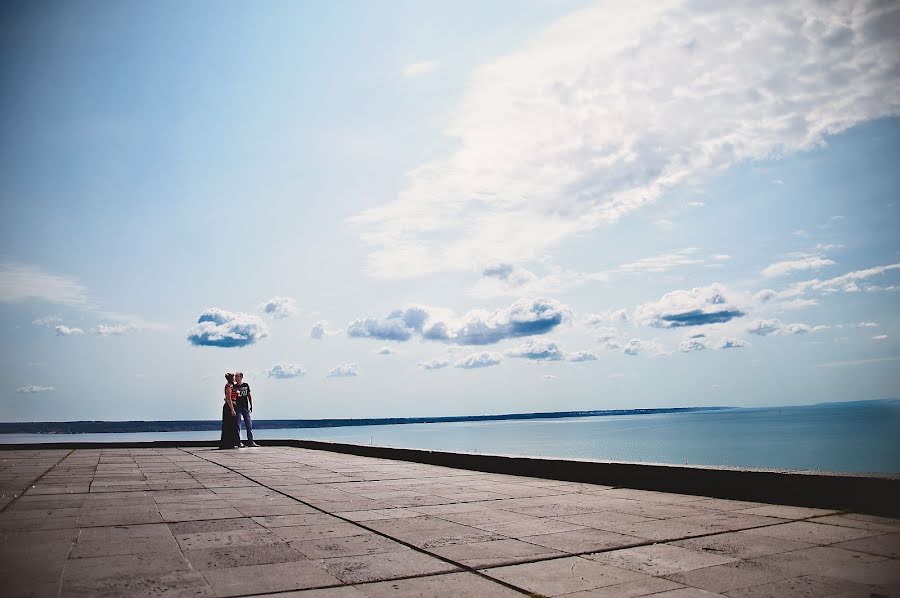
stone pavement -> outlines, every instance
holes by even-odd
[[[264,447],[244,450],[180,449],[13,450],[0,452],[0,571],[3,596],[238,596],[276,594],[285,598],[442,597],[565,596],[569,598],[654,596],[675,598],[723,596],[900,596],[900,520],[807,508],[762,504],[485,473],[295,448]]]

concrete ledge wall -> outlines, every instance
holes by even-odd
[[[442,452],[414,449],[405,449],[304,440],[264,441],[266,446],[284,446],[328,451],[377,458],[407,461],[484,472],[596,484],[740,500],[834,509],[894,517],[900,517],[900,478],[863,475],[728,468],[698,467],[674,465],[591,461]],[[103,442],[12,444],[0,445],[0,450],[26,450],[58,448],[141,448],[206,447],[217,446],[214,441],[154,441],[156,442],[108,443]]]

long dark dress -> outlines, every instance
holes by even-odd
[[[236,447],[240,445],[240,437],[239,433],[238,420],[237,416],[232,414],[227,401],[223,404],[221,438],[220,436],[219,448],[224,449],[228,449]]]
[[[227,403],[223,407],[221,437],[220,439],[219,448],[233,448],[239,445],[240,441],[238,429],[238,421],[237,417],[232,415]]]

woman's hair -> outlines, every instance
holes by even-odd
[[[234,380],[234,374],[229,372],[225,374],[225,377],[228,382],[233,382]]]

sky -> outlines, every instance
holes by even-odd
[[[486,0],[451,2],[4,2],[0,10],[0,359],[0,421],[216,419],[226,371],[243,371],[252,387],[256,418],[395,417],[680,406],[770,406],[900,397],[900,37],[900,5],[894,2]]]

